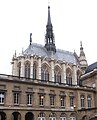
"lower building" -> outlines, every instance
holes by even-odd
[[[4,75],[0,75],[0,114],[1,120],[93,120],[89,118],[95,117],[96,113],[97,113],[96,104],[97,104],[96,99],[96,91],[95,87],[91,86],[77,86],[78,85],[72,86],[74,85],[70,86],[65,84],[60,83],[56,83],[45,81],[37,80],[33,80],[29,78],[25,78],[21,77],[21,78],[14,76]],[[88,85],[89,81],[88,81],[87,85]]]

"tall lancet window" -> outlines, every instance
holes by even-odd
[[[21,74],[21,62],[19,62],[18,65],[18,75],[20,78]]]
[[[81,73],[78,69],[77,74],[77,85],[80,85],[80,79]]]
[[[49,81],[49,74],[48,67],[44,64],[41,69],[41,80],[48,81]]]
[[[70,69],[68,68],[66,71],[66,84],[68,85],[72,85],[72,73]]]
[[[58,83],[61,83],[61,72],[59,68],[57,67],[55,67],[54,74],[54,81]]]
[[[33,79],[36,79],[37,77],[37,64],[35,62],[33,65]]]
[[[26,78],[30,78],[30,64],[31,63],[27,62],[25,64],[25,76]]]

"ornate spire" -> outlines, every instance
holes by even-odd
[[[88,65],[87,62],[83,48],[82,44],[82,40],[80,43],[80,54],[79,59],[82,70],[85,71],[85,69],[86,69]]]
[[[46,38],[45,44],[45,48],[48,50],[46,51],[51,51],[55,53],[56,52],[56,48],[54,39],[53,28],[51,21],[50,10],[50,6],[48,6],[48,19],[46,27],[46,31],[45,40]]]
[[[85,56],[85,54],[83,50],[82,41],[80,41],[80,56]]]

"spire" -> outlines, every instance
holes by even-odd
[[[80,56],[85,56],[85,54],[83,50],[82,41],[80,41]]]
[[[86,69],[88,65],[87,62],[83,48],[82,43],[82,41],[80,41],[80,54],[79,59],[81,67],[83,71],[83,73]]]
[[[52,25],[51,22],[50,10],[50,6],[48,6],[48,20],[47,25]]]
[[[46,27],[46,30],[45,41],[46,39],[45,44],[45,48],[48,50],[46,51],[51,51],[55,53],[56,52],[56,48],[54,39],[53,28],[51,21],[50,10],[50,6],[48,6],[48,19]]]

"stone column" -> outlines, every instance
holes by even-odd
[[[76,69],[76,65],[73,65],[73,82],[72,80],[73,85],[77,85],[77,76]]]
[[[30,74],[30,78],[33,78],[33,57],[31,57],[31,63]]]
[[[54,60],[51,60],[51,69],[50,73],[51,71],[50,77],[50,81],[54,82]]]
[[[12,113],[10,112],[10,108],[6,113],[6,120],[12,120]],[[1,116],[0,119],[1,120]]]
[[[66,93],[65,102],[65,109],[68,110],[70,109],[70,100],[69,93]]]
[[[24,74],[25,70],[23,69],[25,69],[24,64],[24,58],[22,58],[21,61],[21,75],[19,76],[24,77],[25,77]]]
[[[62,63],[62,80],[61,80],[63,84],[64,82],[66,85],[66,64],[64,63]]]
[[[39,56],[38,61],[38,74],[37,78],[41,80],[41,58]]]

